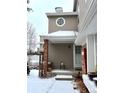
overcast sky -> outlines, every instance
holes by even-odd
[[[31,12],[27,14],[28,16],[28,21],[31,22],[36,30],[36,32],[38,36],[43,34],[47,34],[48,30],[48,22],[47,22],[48,20],[45,14],[47,12],[55,12],[55,7],[63,7],[63,11],[66,12],[71,12],[73,9],[73,0],[30,0],[30,3],[27,5],[33,9],[33,12]]]

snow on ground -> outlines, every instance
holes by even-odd
[[[54,76],[53,78],[43,79],[39,78],[38,75],[38,70],[31,70],[30,74],[27,78],[27,93],[79,93],[79,90],[74,90],[73,87],[73,82],[72,81],[62,80],[55,80]]]

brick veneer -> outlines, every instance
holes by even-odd
[[[47,75],[47,71],[48,59],[48,40],[46,38],[44,41],[44,52],[43,61],[44,65],[43,63],[44,75],[45,78]]]

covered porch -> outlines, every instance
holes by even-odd
[[[54,69],[57,69],[57,71],[60,70],[72,70],[70,71],[74,70],[74,40],[75,42],[77,32],[75,31],[55,31],[57,32],[50,33],[46,35],[42,36],[40,36],[40,41],[45,43],[43,45],[44,52],[43,61],[41,62],[45,64],[43,68],[44,70],[44,72],[45,74],[50,71]]]

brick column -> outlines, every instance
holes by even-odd
[[[44,41],[44,54],[43,58],[44,56],[43,60],[44,64],[43,65],[44,73],[44,77],[48,76],[47,75],[47,70],[48,66],[47,68],[48,62],[48,40],[46,38]]]
[[[84,48],[82,50],[83,53],[82,58],[82,70],[84,74],[87,74],[87,50],[88,49]]]

